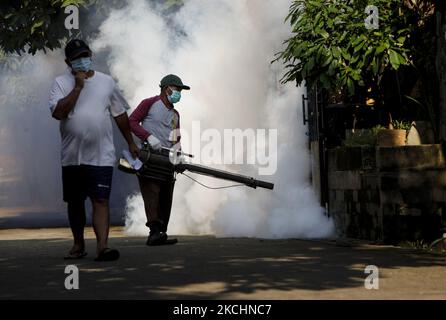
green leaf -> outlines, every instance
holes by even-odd
[[[31,29],[31,34],[33,34],[36,30],[37,29],[41,27],[43,25],[44,21],[42,20],[40,21],[39,21],[33,24],[32,28]]]
[[[347,83],[348,91],[350,95],[354,95],[355,91],[354,83],[352,79],[351,78],[347,78]]]
[[[349,35],[347,31],[345,31],[339,39],[340,42],[343,42],[348,35]]]
[[[382,45],[379,46],[376,50],[376,54],[379,54],[383,52],[386,48],[386,46],[382,44]]]
[[[321,30],[320,32],[321,36],[325,39],[328,39],[329,37],[329,33],[324,30]]]
[[[328,56],[324,62],[322,63],[321,67],[325,67],[329,65],[333,60],[333,57],[332,56]]]
[[[355,46],[354,51],[355,53],[359,51],[365,47],[365,42],[363,42],[359,43],[359,44]]]
[[[371,66],[372,64],[372,69],[373,73],[375,76],[378,75],[379,67],[379,65],[378,65],[376,57],[373,60]]]
[[[352,42],[352,46],[355,47],[360,43],[365,41],[363,40],[365,40],[363,36],[361,36],[357,38]]]
[[[401,65],[404,65],[408,63],[408,59],[406,55],[402,56],[404,55],[399,54],[398,55],[400,62]]]
[[[333,49],[332,47],[332,52],[333,56],[337,59],[341,58],[341,52],[339,48],[338,47],[334,47]]]
[[[393,69],[398,70],[399,67],[401,63],[400,60],[399,54],[395,51],[391,49],[388,50],[388,52],[390,61],[390,65],[391,63]]]
[[[341,50],[342,55],[344,59],[348,61],[349,60],[351,59],[351,55],[346,51],[348,50],[343,49],[345,50]]]

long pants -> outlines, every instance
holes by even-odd
[[[162,182],[139,176],[138,177],[140,188],[144,203],[147,220],[146,226],[152,229],[155,224],[159,228],[161,232],[166,232],[170,217],[172,204],[175,180],[168,182]]]

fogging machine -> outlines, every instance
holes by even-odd
[[[138,170],[133,169],[129,162],[122,158],[120,159],[118,168],[122,171],[139,175],[144,177],[163,182],[172,181],[175,173],[181,173],[187,171],[220,179],[236,182],[249,187],[254,188],[258,187],[272,190],[275,187],[273,183],[255,179],[251,177],[220,170],[197,164],[188,163],[183,161],[184,157],[188,157],[192,158],[193,156],[178,150],[166,148],[156,151],[150,148],[149,144],[145,142],[142,147],[140,154],[140,159],[144,165]]]

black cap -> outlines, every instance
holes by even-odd
[[[186,85],[184,85],[182,81],[178,76],[171,74],[166,76],[161,80],[160,85],[160,87],[163,88],[166,86],[175,86],[182,89],[186,90],[190,90],[190,87]]]
[[[83,40],[77,39],[73,39],[68,42],[65,48],[65,55],[68,60],[70,60],[75,57],[81,54],[86,52],[91,53],[91,51],[89,47]]]

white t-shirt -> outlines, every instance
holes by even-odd
[[[61,157],[62,166],[80,165],[109,166],[114,166],[116,159],[113,141],[112,123],[110,115],[116,117],[124,113],[129,107],[116,85],[115,81],[108,75],[95,71],[94,76],[85,80],[85,84],[73,109],[69,114],[68,118],[60,121],[60,131],[62,140]],[[49,105],[52,114],[59,100],[67,96],[73,89],[75,85],[75,80],[73,75],[69,71],[55,79],[50,94]]]

